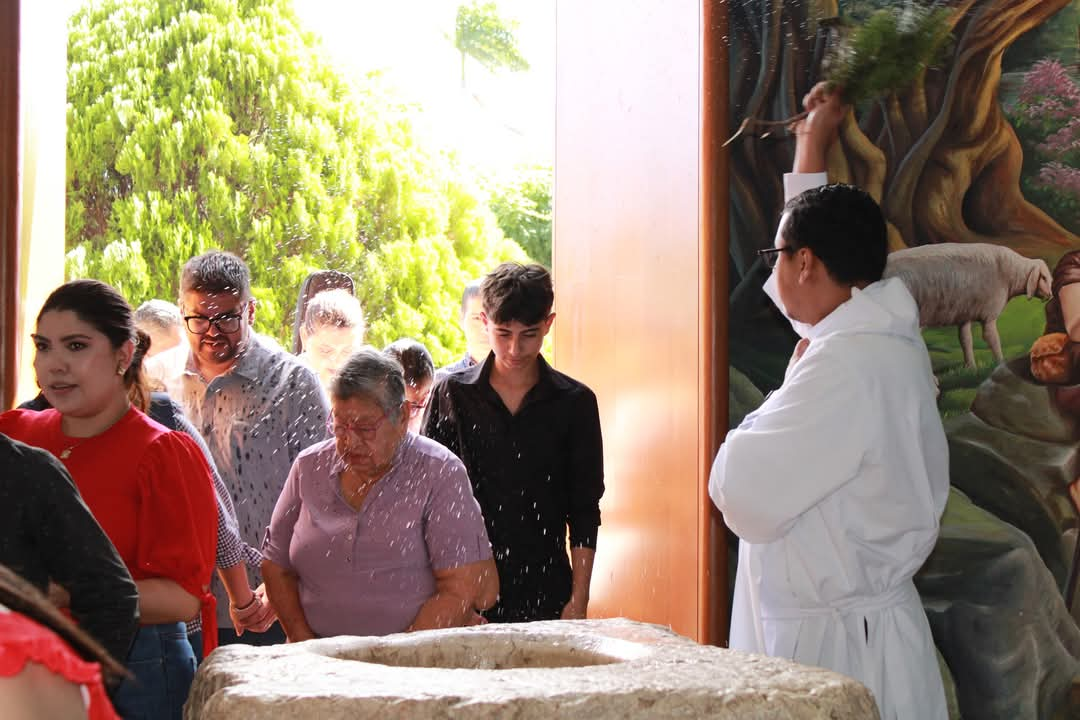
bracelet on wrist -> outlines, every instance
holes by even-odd
[[[234,603],[231,603],[232,606],[236,611],[241,612],[247,610],[253,606],[256,602],[258,598],[256,594],[253,593],[250,601],[242,606],[238,606]]]

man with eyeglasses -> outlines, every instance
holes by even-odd
[[[328,401],[315,373],[303,362],[253,331],[255,303],[250,286],[250,273],[244,261],[231,253],[212,251],[188,260],[181,273],[180,303],[188,344],[183,354],[181,370],[165,374],[164,381],[169,394],[180,402],[189,418],[206,440],[222,477],[233,498],[241,537],[245,541],[249,579],[254,587],[260,587],[261,541],[294,459],[303,450],[327,436]],[[260,645],[285,641],[279,624],[264,633],[246,633],[238,638],[229,619],[229,600],[222,587],[215,580],[214,591],[218,599],[219,643],[243,642]]]
[[[826,185],[826,154],[850,109],[822,83],[803,100],[809,115],[797,128],[794,172],[784,177],[788,200],[772,247],[759,254],[772,271],[764,289],[800,336],[782,384],[727,437],[715,459],[708,489],[728,525],[741,538],[729,646],[832,669],[860,680],[874,693],[882,718],[947,718],[945,697],[930,627],[912,578],[934,548],[949,488],[948,447],[936,404],[935,385],[914,299],[899,279],[882,279],[887,253],[886,223],[879,206],[868,194],[849,185]]]

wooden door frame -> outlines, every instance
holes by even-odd
[[[21,135],[19,124],[19,82],[20,0],[8,0],[0,3],[0,293],[2,297],[0,331],[0,411],[11,408],[15,400],[18,363],[17,340],[20,264],[19,241],[20,192],[19,153]]]

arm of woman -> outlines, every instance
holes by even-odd
[[[474,624],[475,611],[493,606],[498,596],[498,577],[483,518],[464,467],[457,457],[448,453],[443,466],[428,473],[439,481],[433,483],[423,517],[425,542],[431,562],[436,586],[435,593],[422,605],[408,630],[414,630]]]
[[[218,572],[229,598],[229,614],[238,637],[246,630],[257,632],[265,632],[277,618],[272,607],[265,597],[264,590],[252,590],[249,586],[245,563],[241,563],[225,568],[218,567]]]
[[[315,634],[310,627],[300,601],[296,574],[268,559],[264,559],[261,568],[268,598],[282,625],[289,642],[297,642],[314,638]]]
[[[200,599],[188,592],[175,581],[164,578],[152,578],[135,581],[139,597],[140,622],[145,625],[189,621],[199,613],[201,605]]]
[[[10,720],[31,720],[35,718],[50,718],[54,720],[71,720],[87,718],[87,709],[80,686],[51,671],[46,667],[35,662],[27,662],[22,672],[10,677],[0,677],[0,706],[4,707],[4,717]]]
[[[157,437],[142,462],[138,524],[139,532],[133,573],[143,577],[139,580],[141,623],[146,624],[191,620],[202,605],[207,653],[216,646],[209,586],[214,567],[217,531],[217,505],[209,469],[204,458],[191,438],[181,432],[170,432]],[[190,597],[197,600],[196,612],[190,612]]]
[[[471,624],[475,611],[489,608],[495,603],[498,593],[498,578],[494,559],[487,559],[454,568],[434,571],[436,591],[420,608],[408,631],[462,626]]]
[[[302,508],[300,460],[296,460],[293,464],[274,508],[262,547],[263,559],[261,566],[266,594],[270,604],[281,623],[289,642],[297,642],[315,637],[307,619],[300,601],[297,574],[290,564],[289,551],[293,538],[294,530]]]

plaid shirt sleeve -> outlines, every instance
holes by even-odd
[[[239,535],[238,526],[231,497],[218,471],[209,449],[201,435],[191,422],[183,415],[179,413],[175,417],[179,430],[191,437],[204,455],[212,475],[218,511],[217,530],[216,565],[220,568],[232,567],[248,560],[245,552],[246,546]]]

